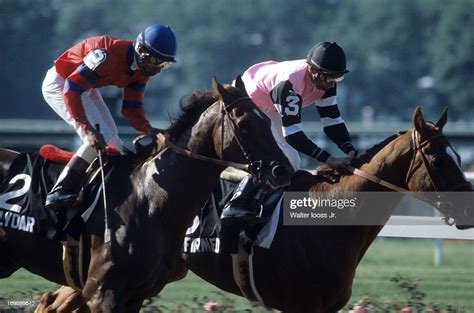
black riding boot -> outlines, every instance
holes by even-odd
[[[246,176],[241,182],[234,193],[233,197],[231,199],[225,206],[221,215],[221,224],[225,225],[248,224],[246,225],[255,224],[261,222],[260,213],[261,215],[261,204],[264,194],[261,188],[254,183],[252,176]]]
[[[81,158],[75,155],[74,155],[65,167],[58,178],[56,183],[46,197],[45,206],[47,209],[55,211],[65,207],[71,206],[76,200],[81,188],[81,181],[89,164]]]

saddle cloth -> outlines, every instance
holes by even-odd
[[[46,195],[55,183],[64,165],[45,159],[38,152],[20,153],[12,163],[6,176],[0,186],[0,226],[43,236],[50,237],[60,228],[65,227],[65,216],[61,219],[61,214],[68,214],[67,221],[79,218],[83,219],[82,223],[75,223],[75,228],[80,227],[85,218],[79,216],[85,211],[96,206],[101,191],[100,177],[88,177],[86,185],[81,193],[82,197],[79,206],[73,209],[71,214],[71,208],[62,209],[58,220],[56,213],[48,211],[44,206]],[[80,232],[80,229],[71,229],[77,237]],[[105,170],[111,169],[114,162],[110,161]],[[89,173],[93,174],[98,166],[92,166]]]
[[[54,225],[55,218],[44,207],[45,197],[54,184],[64,165],[53,163],[41,157],[37,152],[32,153],[23,153],[17,156],[11,165],[7,174],[0,186],[0,226],[30,233],[45,235],[50,227]]]
[[[282,201],[283,191],[279,190],[266,195],[264,200],[262,216],[267,220],[262,224],[244,227],[244,229],[235,229],[223,228],[220,222],[220,215],[225,205],[231,198],[238,185],[238,183],[221,178],[214,190],[207,201],[193,221],[193,223],[187,230],[183,245],[183,252],[188,253],[213,252],[216,253],[226,253],[234,250],[239,237],[239,233],[243,230],[255,246],[269,248],[277,229]]]

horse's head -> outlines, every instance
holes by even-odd
[[[221,119],[216,123],[214,133],[214,143],[217,155],[222,159],[238,162],[242,162],[250,164],[250,170],[255,177],[262,183],[264,188],[269,188],[271,189],[283,187],[289,184],[294,171],[291,165],[274,138],[271,129],[271,121],[252,101],[248,96],[245,91],[239,88],[230,86],[224,87],[214,78],[213,83],[214,89],[216,93],[221,112]],[[239,77],[237,80],[237,86],[242,85]]]
[[[407,186],[410,191],[417,192],[429,192],[435,196],[439,201],[438,209],[449,219],[454,220],[458,228],[465,228],[474,227],[474,216],[473,201],[466,201],[469,197],[473,200],[472,195],[472,186],[467,179],[462,169],[460,156],[455,152],[442,130],[447,121],[447,109],[444,110],[439,120],[435,123],[425,122],[419,107],[414,112],[413,119],[414,127],[412,131],[412,144],[413,156],[406,179]]]

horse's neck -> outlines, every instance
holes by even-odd
[[[367,163],[360,168],[366,172],[400,187],[406,188],[405,179],[410,166],[412,155],[410,149],[409,138],[403,135],[388,144],[382,149]],[[360,259],[383,227],[383,225],[371,225],[369,226],[363,226],[352,228],[354,232],[351,237],[356,241],[355,247],[359,247]],[[353,175],[343,178],[348,181],[341,183],[347,188],[342,188],[350,191],[388,191],[385,187],[373,183],[364,178]],[[380,215],[379,220],[388,220],[400,201],[394,198],[380,207]]]
[[[412,156],[409,137],[405,134],[400,136],[389,143],[377,153],[372,158],[369,162],[360,167],[364,171],[399,187],[406,188],[406,184],[405,179],[410,166]],[[386,191],[386,188],[380,185],[376,185],[369,181],[358,177],[354,179],[358,182],[358,190],[363,191]]]
[[[218,182],[220,172],[224,169],[222,166],[180,155],[169,148],[158,155],[142,169],[142,175],[147,181],[145,185],[154,187],[149,189],[147,197],[155,199],[152,202],[156,204],[161,214],[169,214],[181,216],[181,221],[186,221],[190,223],[211,193],[214,187]],[[213,158],[217,157],[215,153],[211,130],[207,132],[203,129],[196,126],[181,136],[176,142],[176,144],[193,152]],[[188,226],[186,223],[182,225]]]

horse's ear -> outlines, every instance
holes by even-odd
[[[447,113],[448,109],[449,108],[445,107],[438,121],[439,122],[436,122],[435,126],[441,130],[442,130],[445,125],[447,121]]]
[[[212,82],[214,91],[219,98],[223,99],[227,92],[224,87],[220,84],[215,76],[213,76]]]
[[[219,92],[219,87],[218,89],[219,82],[217,80],[216,76],[213,76],[212,79],[212,83],[213,89],[215,94],[219,96],[220,95]]]
[[[249,96],[246,90],[245,85],[242,79],[242,75],[238,75],[236,79],[235,80],[235,88],[236,86],[239,90],[240,89],[244,96],[249,97]]]
[[[220,84],[217,80],[215,76],[213,78],[213,87],[216,94],[224,103],[226,106],[230,101],[231,103],[231,100],[229,92],[225,89],[223,85]]]
[[[413,115],[413,123],[416,130],[421,134],[423,133],[426,126],[426,124],[422,114],[421,109],[419,106],[417,106]]]

